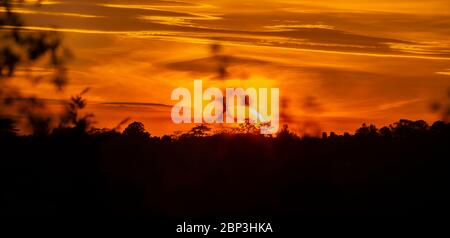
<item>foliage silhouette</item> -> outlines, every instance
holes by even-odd
[[[34,135],[17,135],[13,118],[0,117],[0,210],[3,215],[148,215],[158,217],[270,216],[278,217],[303,216],[429,215],[449,214],[450,197],[448,189],[450,185],[448,150],[450,139],[450,125],[445,121],[437,121],[430,126],[424,121],[403,120],[379,129],[374,125],[363,124],[353,135],[322,134],[322,138],[299,136],[284,126],[276,136],[260,136],[258,126],[247,122],[231,131],[214,134],[206,124],[197,125],[186,133],[174,136],[152,137],[141,122],[132,122],[122,133],[117,130],[126,120],[113,129],[92,128],[92,115],[81,116],[79,111],[85,107],[84,92],[71,98],[57,128],[53,129],[49,126],[52,119],[38,114],[35,109],[44,106],[34,97],[21,95],[20,90],[4,86],[18,70],[46,57],[55,72],[50,81],[60,90],[67,84],[65,65],[71,54],[62,46],[61,36],[54,32],[36,32],[22,31],[24,25],[19,16],[12,11],[12,1],[3,0],[0,5],[6,10],[0,19],[2,45],[0,49],[0,95],[3,107],[19,102],[26,102],[19,112],[27,117]],[[229,58],[222,54],[220,45],[213,45],[210,50],[217,62],[217,79],[224,80],[229,77]],[[320,112],[321,107],[314,98],[308,97],[304,106]],[[315,121],[305,122],[305,130],[312,128],[314,136],[319,131]],[[449,113],[445,106],[438,105],[435,110],[443,110],[446,119]],[[288,115],[281,116],[289,120]]]
[[[15,128],[14,121],[10,119],[3,118],[2,120],[0,117],[0,137],[9,137],[16,136],[17,134],[17,129]]]
[[[208,135],[208,134],[211,130],[212,129],[205,124],[200,124],[195,126],[192,129],[186,133],[182,135],[182,137],[186,138],[193,137],[204,137]]]
[[[51,117],[37,111],[43,107],[43,102],[38,100],[32,95],[23,95],[20,89],[9,81],[16,80],[15,74],[18,70],[24,72],[25,78],[30,79],[34,83],[39,83],[45,80],[54,85],[58,91],[62,90],[68,82],[66,65],[73,56],[69,49],[63,46],[61,34],[55,31],[33,31],[25,29],[26,25],[15,11],[15,7],[19,6],[27,3],[25,1],[15,0],[1,0],[0,7],[3,11],[0,14],[0,38],[1,42],[0,49],[0,119],[16,120],[7,113],[14,109],[13,104],[19,104],[16,114],[27,119],[28,125],[34,133],[45,134],[49,133],[51,129],[50,127]],[[39,73],[35,74],[32,66],[53,71],[50,75]],[[47,65],[42,65],[43,61],[47,61]],[[39,6],[40,1],[36,1],[36,5]]]
[[[22,136],[9,134],[8,139],[0,136],[1,153],[0,168],[2,190],[0,206],[3,214],[18,215],[146,215],[156,217],[182,217],[253,216],[287,217],[310,216],[433,215],[446,214],[449,210],[450,195],[447,188],[450,184],[448,149],[450,138],[450,124],[440,121],[429,126],[423,121],[402,120],[379,130],[374,126],[363,125],[355,134],[338,135],[334,133],[320,138],[298,136],[285,127],[275,136],[269,137],[253,134],[236,133],[204,134],[206,125],[198,125],[191,133],[196,136],[164,137],[151,137],[141,122],[133,122],[121,133],[114,130],[92,130],[75,133],[62,133],[59,127],[46,136]]]
[[[145,129],[144,124],[140,122],[133,122],[123,131],[123,135],[124,135],[131,138],[137,139],[146,140],[150,138],[150,133],[146,132]]]

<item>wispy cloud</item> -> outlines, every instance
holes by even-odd
[[[204,79],[206,84],[219,86],[234,84],[240,86],[267,85],[281,88],[282,98],[289,102],[285,111],[300,122],[305,114],[300,103],[305,96],[314,96],[323,107],[323,112],[316,116],[325,130],[339,131],[358,126],[363,121],[376,120],[380,123],[389,123],[400,118],[433,119],[428,107],[428,102],[449,87],[450,49],[450,6],[447,0],[376,1],[332,0],[305,1],[301,0],[245,0],[237,1],[219,0],[215,1],[197,0],[115,0],[61,0],[51,2],[47,1],[39,8],[29,4],[16,6],[27,24],[21,28],[27,31],[60,31],[65,33],[65,41],[77,56],[69,71],[72,82],[67,89],[67,95],[75,94],[86,85],[92,88],[89,94],[89,101],[99,122],[108,125],[112,120],[117,122],[129,116],[144,121],[152,132],[169,133],[174,130],[167,111],[171,105],[170,92],[175,87],[191,87],[193,79]],[[223,81],[212,80],[221,62],[225,62],[229,80]],[[221,44],[224,50],[217,55],[211,55],[210,44]],[[54,96],[50,88],[42,87],[35,90],[47,98]],[[12,29],[5,25],[3,31]],[[45,73],[44,69],[34,73]]]
[[[450,69],[445,69],[447,70],[443,71],[436,72],[436,74],[445,75],[449,75],[450,77]]]
[[[173,106],[171,105],[163,104],[159,103],[155,103],[137,102],[103,102],[98,104],[106,105],[110,105],[125,106],[141,106],[158,107],[170,108]]]

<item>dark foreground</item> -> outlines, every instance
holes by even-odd
[[[450,210],[450,161],[449,157],[450,125],[440,122],[428,126],[421,122],[401,121],[392,127],[379,130],[369,127],[360,128],[355,135],[337,136],[333,135],[320,138],[300,138],[284,130],[277,137],[267,138],[256,135],[216,135],[210,136],[186,135],[176,139],[168,137],[156,138],[138,130],[119,133],[111,131],[81,132],[73,128],[56,130],[49,136],[26,136],[2,135],[0,157],[1,194],[0,207],[2,215],[113,216],[143,216],[165,219],[179,218],[258,217],[263,218],[345,216],[435,216],[447,214]]]

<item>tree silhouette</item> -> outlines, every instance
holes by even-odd
[[[368,126],[364,122],[361,127],[356,130],[355,135],[358,136],[377,136],[378,134],[378,130],[375,125],[372,124]]]
[[[439,102],[433,102],[431,105],[431,109],[432,111],[440,114],[442,118],[442,120],[446,122],[450,121],[450,88],[447,89],[446,98]]]
[[[50,65],[54,70],[54,75],[49,79],[58,89],[62,89],[67,84],[66,70],[65,65],[71,57],[70,51],[62,45],[62,36],[58,33],[54,31],[25,31],[21,29],[25,24],[14,10],[13,5],[20,5],[22,1],[1,0],[0,5],[4,11],[0,18],[0,26],[4,29],[0,33],[0,37],[2,40],[2,44],[0,47],[0,77],[12,77],[18,66],[29,66],[41,59],[47,59]],[[40,74],[40,79],[43,77]]]
[[[259,124],[251,123],[249,119],[245,119],[245,122],[243,123],[239,123],[237,127],[235,129],[234,127],[233,133],[240,134],[254,134],[252,135],[260,134],[260,126]]]
[[[124,135],[131,138],[138,139],[148,139],[150,138],[150,134],[147,132],[145,130],[144,124],[140,122],[135,121],[128,125],[128,127],[123,131],[123,135]]]
[[[393,133],[390,127],[386,126],[384,126],[379,130],[379,134],[384,137],[392,137],[393,135]]]
[[[434,122],[431,127],[422,121],[401,120],[377,131],[380,136],[374,136],[376,126],[363,125],[353,134],[338,135],[334,133],[322,138],[300,137],[284,126],[275,137],[256,136],[252,134],[232,133],[212,134],[206,125],[197,125],[180,137],[151,137],[141,122],[132,122],[121,134],[113,130],[97,129],[82,134],[74,132],[74,125],[37,137],[14,135],[0,136],[1,153],[0,168],[1,204],[2,215],[28,214],[65,215],[90,214],[123,215],[163,217],[192,217],[203,218],[225,216],[251,216],[258,215],[270,217],[312,216],[354,216],[427,214],[432,215],[447,214],[450,195],[444,188],[450,186],[448,147],[450,140],[450,124],[442,121]],[[12,131],[11,121],[0,121],[0,128],[7,128],[8,133]]]
[[[86,132],[90,127],[92,123],[93,114],[89,114],[82,116],[79,115],[79,111],[86,107],[86,100],[82,96],[89,91],[88,87],[79,94],[75,96],[72,96],[70,101],[66,105],[66,109],[65,113],[61,116],[59,128],[65,128],[70,127],[75,129],[81,132]]]
[[[0,61],[0,97],[4,106],[20,102],[24,104],[19,110],[28,120],[33,130],[33,136],[17,135],[14,119],[0,112],[0,204],[1,215],[54,215],[58,216],[95,215],[149,215],[156,218],[168,218],[250,217],[259,216],[288,218],[302,216],[350,216],[405,215],[416,214],[426,217],[447,215],[450,210],[450,194],[447,189],[450,185],[448,146],[450,142],[450,124],[445,121],[434,122],[430,127],[424,120],[413,121],[404,119],[378,130],[376,126],[363,124],[354,134],[339,135],[333,132],[328,136],[309,137],[296,135],[285,125],[275,137],[259,136],[259,126],[248,122],[239,125],[236,130],[214,134],[206,124],[196,125],[183,135],[152,137],[141,122],[133,122],[121,133],[116,131],[126,120],[113,129],[92,129],[92,115],[81,115],[87,103],[83,97],[87,90],[71,98],[57,128],[52,131],[50,127],[51,118],[40,115],[37,109],[46,106],[35,97],[22,95],[19,89],[12,90],[4,86],[17,70],[47,57],[57,76],[50,81],[60,90],[66,83],[64,60],[59,57],[65,55],[59,35],[51,32],[22,32],[23,23],[13,11],[12,1],[0,1],[5,10],[0,21],[1,30]],[[220,54],[220,47],[214,45],[211,50],[218,60],[217,78],[225,79],[229,76],[227,59]],[[314,99],[307,103],[314,108]]]
[[[204,137],[208,135],[208,134],[211,130],[212,129],[205,124],[200,124],[195,126],[191,129],[191,130],[181,136],[186,137]]]
[[[16,136],[17,134],[17,130],[14,125],[14,121],[10,119],[3,118],[0,118],[0,137],[9,137]]]
[[[403,119],[402,119],[390,126],[394,136],[401,137],[405,137],[418,136],[422,135],[428,131],[429,127],[427,123],[425,121],[421,120],[414,121]]]
[[[66,65],[72,56],[71,52],[62,45],[62,35],[55,31],[36,31],[22,30],[25,25],[20,16],[14,11],[14,7],[24,3],[23,1],[1,0],[0,6],[3,10],[0,16],[0,38],[1,42],[0,47],[0,118],[6,118],[10,117],[2,110],[20,102],[19,110],[15,111],[28,120],[29,126],[33,131],[45,134],[49,132],[52,119],[38,112],[37,108],[41,107],[42,102],[36,103],[37,99],[33,96],[22,94],[20,88],[14,87],[8,82],[13,80],[16,70],[23,70],[27,78],[36,83],[46,80],[55,86],[58,91],[63,89],[68,82]],[[36,63],[46,61],[53,72],[50,76],[39,74],[35,75],[30,68]],[[40,1],[36,1],[38,6]]]

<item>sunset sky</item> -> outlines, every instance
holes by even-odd
[[[430,122],[440,117],[430,109],[431,102],[445,100],[450,86],[450,0],[377,0],[317,0],[313,1],[291,0],[194,0],[167,1],[137,0],[56,0],[42,2],[40,8],[28,3],[17,7],[15,11],[22,14],[28,30],[57,30],[63,32],[65,45],[73,51],[75,58],[69,65],[70,82],[63,92],[58,92],[49,84],[32,85],[25,79],[17,81],[25,93],[33,94],[46,99],[65,99],[89,86],[87,112],[95,113],[96,127],[113,127],[127,117],[143,122],[149,132],[155,135],[169,134],[176,130],[185,130],[191,126],[175,126],[170,119],[171,105],[177,103],[170,100],[172,89],[179,87],[193,88],[194,79],[202,79],[205,87],[280,87],[282,119],[296,132],[303,133],[318,129],[325,131],[352,132],[364,122],[386,125],[401,119],[424,119]],[[217,68],[222,59],[227,59],[226,78],[218,77]],[[38,73],[46,69],[37,65],[32,70]],[[220,49],[213,53],[211,45],[221,45]],[[50,103],[49,108],[58,108]]]

